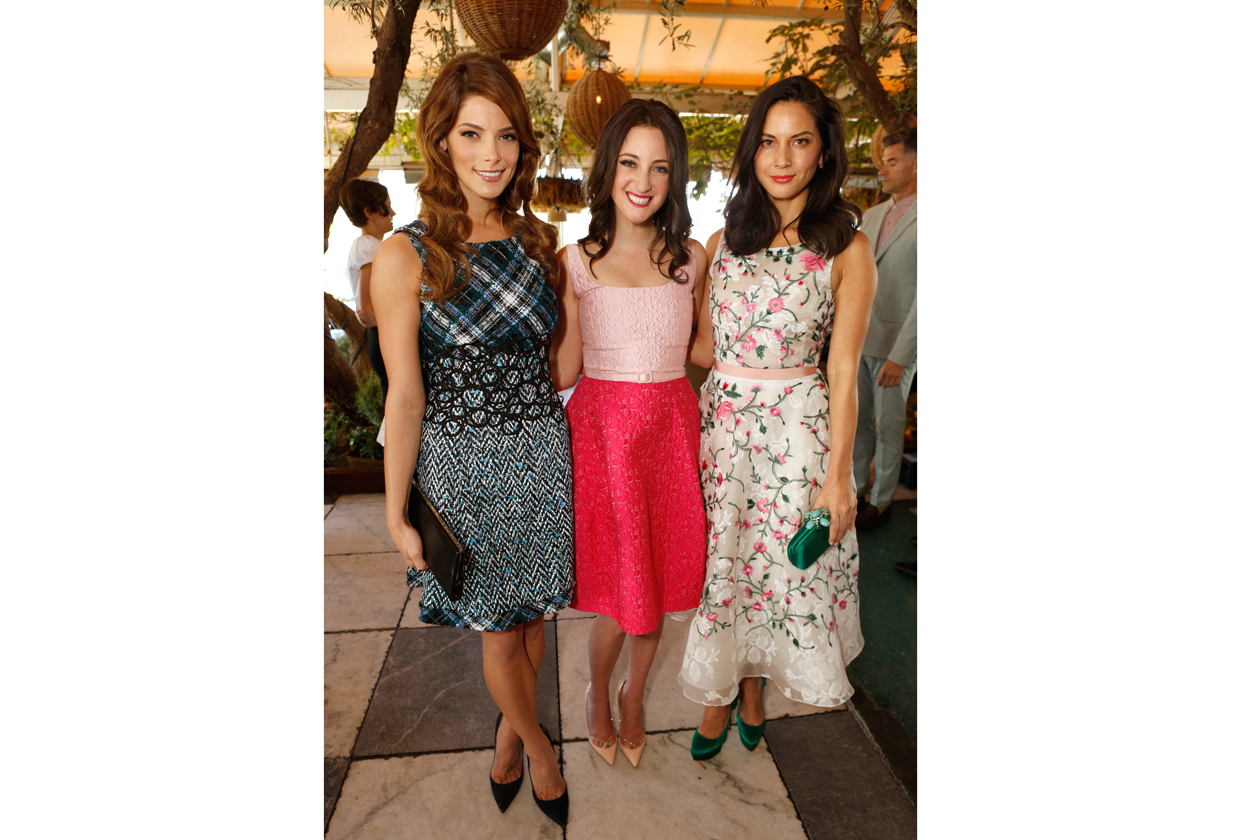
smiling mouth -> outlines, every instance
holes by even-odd
[[[795,175],[779,175],[771,177],[775,182],[781,184],[786,183],[792,179]]]
[[[491,182],[497,182],[503,174],[505,170],[497,170],[489,171],[474,169],[475,173],[484,180]]]
[[[626,194],[630,202],[637,207],[646,207],[651,201],[651,196],[644,196],[627,191]]]

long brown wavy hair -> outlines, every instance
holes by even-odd
[[[541,265],[550,285],[558,283],[557,230],[535,216],[530,208],[541,151],[533,131],[524,91],[512,71],[498,58],[482,53],[464,53],[444,63],[421,107],[416,131],[426,165],[426,174],[416,189],[421,201],[420,218],[429,228],[422,239],[426,249],[424,284],[430,288],[421,298],[445,302],[461,290],[470,275],[468,257],[473,251],[464,244],[473,229],[466,200],[448,154],[439,144],[453,129],[462,103],[471,96],[482,96],[502,108],[519,139],[519,156],[514,173],[498,198],[500,221],[510,234],[519,235],[527,255]]]
[[[658,129],[663,135],[669,160],[668,194],[663,204],[653,217],[656,233],[651,244],[653,252],[661,246],[656,262],[658,268],[669,258],[668,275],[677,282],[686,283],[680,272],[690,259],[687,246],[692,226],[686,190],[689,169],[688,146],[685,130],[677,114],[661,101],[630,98],[614,113],[603,129],[596,146],[589,174],[584,184],[585,198],[592,214],[588,235],[577,242],[589,256],[593,273],[595,262],[608,252],[615,238],[616,212],[612,197],[612,190],[621,149],[630,130],[639,125]],[[598,248],[593,255],[587,247],[591,243]]]
[[[800,241],[813,253],[828,259],[843,251],[853,239],[862,218],[861,208],[840,197],[849,169],[845,147],[843,119],[839,107],[808,77],[801,75],[783,79],[763,91],[754,101],[738,142],[734,157],[734,193],[724,210],[726,243],[735,254],[746,255],[768,247],[782,227],[794,220],[783,220],[756,176],[754,159],[760,144],[767,113],[773,105],[783,102],[797,102],[805,106],[815,121],[822,146],[821,167],[809,181],[806,204],[797,225]]]

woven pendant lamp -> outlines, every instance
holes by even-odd
[[[570,127],[584,143],[594,149],[604,126],[619,107],[630,98],[630,91],[618,76],[601,69],[589,69],[587,73],[570,88],[565,111]]]
[[[506,61],[520,60],[534,55],[547,46],[560,27],[568,8],[568,0],[454,0],[454,7],[466,32],[478,46]]]

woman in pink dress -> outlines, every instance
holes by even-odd
[[[631,98],[613,115],[601,134],[584,189],[592,217],[588,235],[560,252],[565,322],[580,321],[580,342],[565,341],[558,351],[557,365],[569,369],[581,365],[585,372],[568,405],[574,461],[575,609],[596,613],[589,639],[590,684],[587,690],[586,715],[591,746],[612,765],[618,744],[635,767],[647,742],[642,696],[659,640],[663,613],[696,610],[704,581],[706,524],[698,473],[699,403],[685,375],[685,362],[700,303],[695,267],[708,264],[703,246],[690,238],[691,220],[686,201],[688,162],[686,134],[677,115],[661,102]],[[615,693],[619,725],[612,724],[611,674],[628,634],[630,638],[628,678]]]

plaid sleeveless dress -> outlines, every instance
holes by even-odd
[[[564,608],[572,600],[574,535],[570,441],[563,405],[551,382],[548,350],[558,317],[558,301],[539,264],[528,257],[518,237],[470,244],[472,276],[462,290],[445,303],[423,301],[419,341],[427,403],[415,479],[468,547],[472,558],[461,599],[451,602],[430,572],[407,568],[408,585],[422,588],[420,621],[495,632]],[[416,221],[397,229],[410,237],[423,262],[425,258],[425,223]]]

